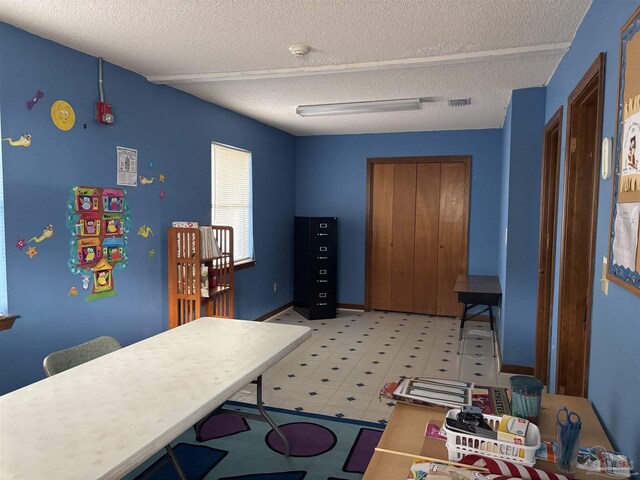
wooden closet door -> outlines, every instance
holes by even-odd
[[[390,310],[391,300],[391,277],[392,265],[391,260],[392,226],[393,189],[394,181],[394,164],[375,164],[373,168],[372,176],[371,235],[371,309]]]
[[[457,300],[457,296],[453,291],[456,279],[459,274],[466,273],[467,265],[467,248],[469,172],[465,163],[441,163],[438,241],[437,296],[437,315],[458,316],[461,312],[461,308]]]
[[[391,295],[390,310],[413,312],[414,254],[415,250],[414,246],[416,201],[416,164],[395,164],[394,169],[392,219],[391,272]]]
[[[417,165],[415,232],[415,260],[413,294],[414,311],[418,313],[435,314],[437,310],[438,255],[440,202],[440,163],[423,163]]]

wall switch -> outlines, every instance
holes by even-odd
[[[277,288],[278,288],[277,282],[274,282],[273,285],[273,292],[275,293],[277,292]]]

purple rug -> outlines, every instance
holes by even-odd
[[[382,435],[383,431],[365,428],[361,428],[348,456],[343,467],[343,471],[354,473],[364,473],[373,455],[375,449]]]
[[[296,422],[280,426],[280,429],[288,440],[290,445],[290,456],[295,457],[309,457],[321,455],[331,450],[335,445],[337,441],[335,434],[326,427],[314,423],[300,422]],[[266,444],[273,450],[281,454],[285,454],[285,449],[284,442],[273,429],[265,437]]]

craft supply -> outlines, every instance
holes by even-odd
[[[511,405],[512,415],[516,417],[524,418],[537,425],[539,415],[541,396],[544,385],[541,381],[533,377],[516,375],[510,378],[510,385],[512,396]]]
[[[556,424],[557,430],[557,467],[561,472],[571,474],[575,473],[579,444],[579,438],[581,427],[581,420],[578,414],[563,407],[558,411]]]

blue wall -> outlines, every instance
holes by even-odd
[[[31,147],[11,147],[2,141],[4,173],[9,310],[22,316],[12,329],[0,333],[0,394],[43,378],[42,359],[50,352],[105,334],[114,336],[126,345],[167,329],[167,267],[166,230],[173,220],[195,220],[205,224],[210,222],[210,145],[213,140],[253,151],[254,229],[257,265],[236,273],[236,317],[253,319],[292,300],[292,219],[294,211],[294,177],[295,143],[293,136],[168,87],[153,85],[137,74],[106,63],[104,74],[107,101],[113,104],[116,121],[112,127],[99,126],[94,120],[94,105],[98,97],[96,59],[0,22],[0,106],[2,110],[2,137],[16,138],[24,132],[32,135]],[[116,297],[85,303],[80,277],[72,275],[67,265],[70,236],[65,226],[65,208],[70,188],[75,185],[116,186],[115,148],[120,145],[139,149],[139,174],[156,177],[163,172],[167,183],[126,188],[131,211],[132,228],[129,237],[129,266],[114,273]],[[65,99],[75,108],[76,126],[68,132],[59,131],[50,120],[50,107],[56,99]],[[17,239],[39,235],[48,223],[54,224],[54,237],[37,244],[38,255],[31,260],[15,246]],[[40,89],[46,95],[30,112],[24,104]],[[155,236],[145,239],[136,233],[144,223],[152,228]],[[76,297],[66,296],[73,285],[81,293]],[[273,293],[272,282],[278,281],[278,293]],[[147,253],[151,248],[157,253],[152,260]],[[162,201],[158,195],[162,188],[167,194]]]
[[[640,395],[640,356],[637,351],[640,340],[640,297],[610,282],[608,297],[600,291],[600,282],[602,258],[607,255],[608,234],[611,204],[611,179],[600,181],[598,205],[596,251],[595,259],[596,267],[594,283],[588,396],[602,419],[615,446],[621,449],[635,461],[637,470],[640,460],[640,411],[637,406]],[[546,118],[550,118],[560,105],[564,105],[565,118],[562,125],[566,125],[567,97],[600,52],[606,52],[604,113],[603,120],[603,136],[613,138],[615,129],[619,60],[620,28],[640,4],[638,0],[621,0],[614,2],[603,0],[595,0],[578,30],[571,48],[560,64],[547,87]],[[557,340],[557,296],[554,305],[551,369],[550,385],[555,385],[555,348]],[[556,264],[559,266],[560,238],[558,234]],[[558,232],[561,232],[561,200],[558,213]],[[556,269],[555,288],[556,293],[559,285],[559,269]],[[562,177],[560,183],[560,199],[564,197]],[[564,154],[559,172],[564,176]],[[564,153],[566,140],[563,131],[562,147]]]
[[[503,292],[501,310],[497,322],[498,338],[501,352],[504,339],[504,323],[502,320],[502,313],[507,295],[508,288],[507,279],[507,245],[505,241],[505,235],[508,235],[509,192],[509,178],[511,151],[511,134],[512,112],[513,108],[511,99],[506,112],[503,128],[502,145],[502,163],[501,180],[499,185],[500,189],[500,209],[498,239],[498,274]]]
[[[535,335],[536,327],[538,242],[542,143],[545,107],[545,88],[530,88],[513,91],[505,122],[503,149],[502,205],[501,222],[506,222],[502,227],[501,234],[508,230],[506,247],[502,236],[501,273],[504,292],[499,330],[501,337],[502,360],[504,364],[533,367],[535,360]]]
[[[338,302],[363,305],[364,301],[364,284],[366,201],[366,158],[441,155],[472,155],[469,249],[469,272],[476,274],[498,274],[498,218],[496,214],[500,207],[499,189],[501,172],[501,129],[480,130],[303,137],[296,138],[296,215],[323,216],[338,216],[339,267],[338,278]]]

